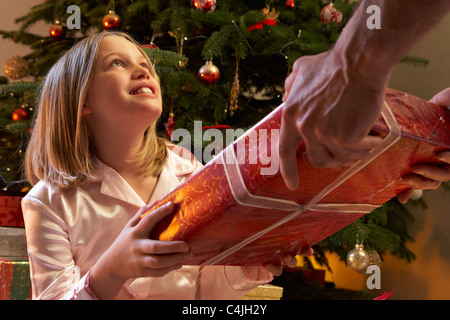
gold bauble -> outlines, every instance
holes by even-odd
[[[12,79],[16,80],[24,78],[28,73],[29,69],[27,62],[22,58],[19,56],[16,56],[9,58],[5,61],[4,66],[4,71],[7,76]]]
[[[369,254],[364,250],[364,246],[362,245],[357,244],[354,249],[349,252],[347,256],[347,264],[352,268],[357,271],[365,271],[369,265],[370,261]]]

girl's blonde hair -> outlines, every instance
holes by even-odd
[[[95,151],[89,139],[89,132],[82,116],[83,107],[96,65],[98,48],[101,41],[105,36],[120,36],[135,44],[147,60],[152,76],[159,79],[148,57],[133,38],[122,32],[103,31],[90,36],[76,44],[61,57],[50,70],[47,75],[40,91],[38,107],[35,118],[35,122],[25,156],[24,167],[26,178],[33,185],[42,180],[62,189],[70,188],[89,181],[94,178],[95,169]],[[166,141],[156,135],[156,121],[146,131],[143,138],[143,147],[137,158],[142,162],[142,174],[153,175],[159,175],[167,155]]]

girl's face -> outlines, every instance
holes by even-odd
[[[144,130],[159,118],[162,111],[162,102],[159,81],[151,76],[147,60],[133,43],[120,36],[105,36],[99,45],[96,65],[93,78],[88,91],[83,114],[88,116],[91,128],[99,123],[117,128],[139,128]]]

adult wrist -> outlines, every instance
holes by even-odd
[[[362,52],[365,50],[353,50],[335,47],[330,52],[327,58],[329,65],[338,68],[340,68],[345,76],[345,81],[347,81],[349,85],[356,85],[361,86],[375,90],[383,90],[387,85],[393,67],[387,63],[374,63],[375,59],[371,56],[371,52]]]

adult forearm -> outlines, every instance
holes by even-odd
[[[380,77],[385,78],[400,59],[412,49],[415,44],[450,11],[450,0],[444,0],[427,1],[421,0],[363,0],[342,33],[333,49],[332,53],[340,58],[346,65],[350,69],[365,77],[376,78]],[[377,19],[379,29],[371,26],[374,21],[370,19]]]

